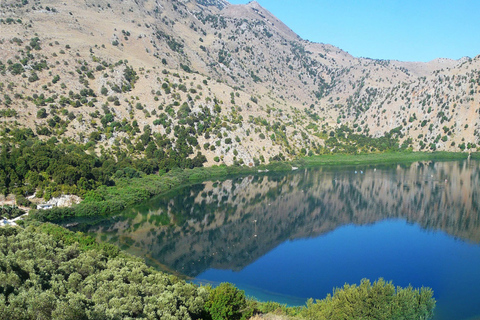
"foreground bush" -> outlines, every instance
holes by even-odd
[[[209,312],[213,320],[236,320],[245,319],[251,316],[251,311],[247,310],[247,302],[245,296],[244,291],[238,289],[229,283],[222,283],[210,292],[209,298],[205,305],[206,310]]]
[[[433,317],[433,311],[436,303],[433,297],[433,292],[430,288],[414,289],[410,286],[406,288],[396,287],[391,283],[381,279],[371,284],[369,280],[364,279],[359,286],[346,284],[342,289],[336,289],[333,295],[322,300],[318,300],[314,303],[312,299],[307,302],[307,306],[301,311],[301,315],[309,319],[328,320],[355,319],[400,320],[415,319],[419,320],[430,319]]]
[[[199,287],[149,268],[141,261],[121,254],[113,258],[108,256],[102,249],[82,250],[78,244],[65,245],[63,241],[58,241],[52,236],[31,226],[24,230],[9,228],[0,228],[0,319],[151,319],[201,319],[208,292],[205,287]]]

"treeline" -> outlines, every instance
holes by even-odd
[[[29,217],[42,221],[57,221],[68,218],[75,217],[103,215],[108,214],[124,209],[129,206],[147,200],[153,196],[167,191],[180,186],[195,182],[238,174],[247,173],[254,173],[253,169],[246,167],[237,167],[216,166],[208,168],[180,169],[170,170],[167,174],[163,171],[155,175],[146,175],[141,177],[121,178],[116,178],[114,186],[101,186],[95,190],[91,190],[85,194],[85,199],[80,204],[69,207],[55,208],[47,210],[34,210],[30,211]]]
[[[321,150],[316,153],[335,153],[352,154],[376,152],[386,152],[405,151],[411,149],[412,139],[406,139],[400,146],[399,139],[404,137],[402,133],[401,134],[402,127],[400,126],[391,130],[380,137],[372,137],[367,134],[356,132],[355,128],[351,128],[345,125],[342,125],[336,129],[331,131],[325,141],[325,147],[322,148],[328,150],[327,152]]]
[[[28,205],[23,197],[27,195],[31,195],[36,192],[36,197],[48,199],[63,194],[74,194],[84,197],[89,191],[94,190],[101,186],[110,186],[115,185],[115,179],[140,177],[145,174],[151,174],[161,170],[168,171],[174,168],[188,168],[201,167],[206,160],[204,156],[199,153],[191,159],[185,151],[173,148],[171,144],[162,146],[169,149],[158,149],[152,155],[145,157],[128,155],[124,152],[103,152],[99,156],[92,151],[88,152],[87,146],[66,141],[60,142],[54,137],[46,141],[42,141],[36,137],[31,129],[15,129],[12,131],[4,132],[0,149],[0,193],[4,194],[13,193],[17,195],[17,199]],[[148,141],[149,145],[156,142]]]
[[[35,222],[24,228],[0,228],[0,314],[6,319],[198,319],[247,319],[253,315],[272,312],[283,316],[304,319],[431,319],[435,305],[432,289],[424,288],[418,290],[410,287],[403,289],[381,279],[372,284],[367,280],[363,280],[360,285],[346,285],[323,300],[309,300],[305,307],[287,307],[274,302],[261,303],[245,297],[244,292],[225,282],[216,288],[195,285],[147,267],[143,261],[125,254],[111,244],[99,244],[92,238],[79,233],[74,233],[55,225]]]
[[[29,217],[43,222],[50,221],[58,221],[74,217],[79,217],[103,215],[110,214],[124,209],[131,205],[140,203],[149,199],[153,196],[166,192],[175,188],[197,182],[246,174],[258,174],[258,170],[262,169],[265,171],[292,171],[292,166],[299,166],[303,164],[302,160],[290,163],[282,162],[273,162],[267,165],[262,165],[258,167],[236,166],[226,166],[226,165],[188,169],[173,169],[167,172],[161,171],[154,175],[146,175],[134,177],[123,177],[115,178],[115,185],[110,186],[102,185],[95,190],[91,190],[86,193],[83,201],[79,204],[69,207],[57,207],[47,210],[30,210]]]

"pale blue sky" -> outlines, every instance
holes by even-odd
[[[402,0],[329,0],[257,0],[257,2],[276,16],[303,38],[311,41],[332,44],[357,57],[366,57],[380,59],[392,59],[406,61],[427,61],[437,58],[445,58],[458,59],[464,56],[474,57],[480,53],[480,1],[476,0]],[[233,4],[247,3],[247,0],[229,0]]]

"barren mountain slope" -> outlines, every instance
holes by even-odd
[[[1,108],[4,126],[27,126],[42,138],[54,136],[90,144],[98,152],[103,148],[119,148],[138,155],[149,142],[141,134],[157,135],[164,139],[186,138],[174,127],[186,128],[188,139],[184,144],[191,149],[191,156],[202,151],[211,165],[218,162],[252,164],[263,160],[289,158],[299,154],[382,150],[376,147],[361,145],[353,133],[382,138],[387,133],[405,147],[417,150],[475,150],[479,136],[478,87],[480,83],[479,58],[457,60],[439,59],[426,63],[379,60],[356,58],[331,45],[304,41],[255,1],[245,5],[231,5],[225,1],[127,0],[111,3],[99,0],[81,2],[70,0],[60,2],[51,0],[28,1],[3,1],[0,10],[2,32],[0,36]]]

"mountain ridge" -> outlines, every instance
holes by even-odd
[[[70,1],[39,0],[21,5],[14,1],[7,1],[1,6],[2,28],[2,102],[3,114],[17,114],[13,117],[4,117],[4,127],[16,122],[39,133],[46,127],[54,136],[60,133],[73,141],[82,143],[95,142],[96,153],[127,138],[138,144],[140,135],[116,131],[108,125],[98,126],[102,115],[112,114],[116,121],[137,121],[140,134],[148,124],[152,133],[159,133],[174,139],[173,126],[187,124],[178,113],[180,105],[187,103],[187,108],[199,112],[204,108],[214,111],[216,104],[221,109],[217,116],[219,125],[194,134],[197,144],[189,145],[206,155],[208,164],[223,163],[252,164],[261,157],[267,162],[271,159],[292,158],[300,154],[341,152],[354,149],[358,152],[373,151],[354,142],[341,139],[358,134],[373,138],[386,137],[393,129],[395,139],[407,149],[418,150],[476,151],[480,133],[478,108],[480,69],[479,57],[454,60],[439,58],[426,63],[357,58],[334,46],[303,40],[267,10],[254,1],[244,5],[232,5],[225,1],[128,0],[113,4],[100,0],[81,2]],[[58,106],[58,101],[36,104],[33,95],[47,94],[67,97],[69,91],[79,92],[91,88],[94,94],[86,104]],[[58,111],[76,116],[63,121],[48,122]],[[127,81],[122,73],[127,66],[135,72],[139,80]],[[33,49],[27,44],[37,37],[40,50]],[[22,64],[18,75],[8,69],[16,63]],[[46,109],[47,118],[34,117],[40,108]],[[53,72],[60,76],[61,82],[52,84]],[[4,83],[18,83],[17,88],[7,89]],[[43,60],[47,68],[31,69]],[[39,80],[27,81],[34,72]],[[122,89],[128,81],[130,88]],[[101,136],[94,141],[89,137]],[[162,87],[166,83],[169,93]],[[170,114],[163,111],[169,107]]]

